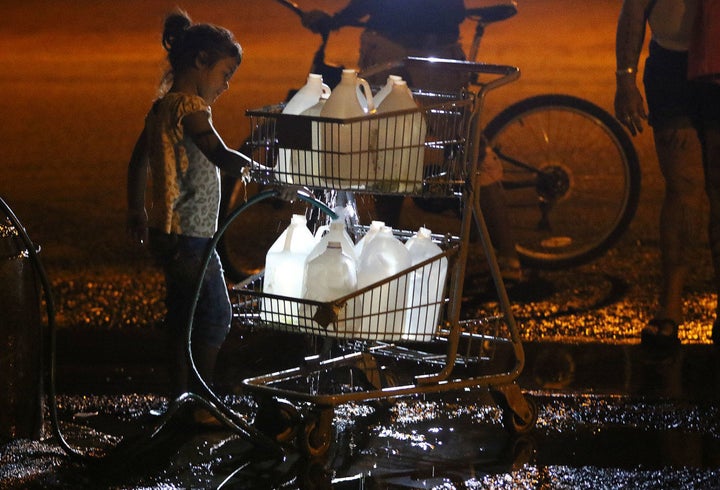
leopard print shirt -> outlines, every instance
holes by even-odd
[[[207,159],[190,138],[185,136],[182,121],[184,116],[197,112],[206,112],[211,119],[211,109],[200,96],[171,92],[156,101],[146,117],[146,130],[150,151],[149,158],[150,162],[152,198],[152,207],[149,214],[149,226],[165,233],[173,233],[196,237],[212,237],[217,229],[220,195],[220,170]]]

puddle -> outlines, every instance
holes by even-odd
[[[501,426],[501,411],[474,393],[401,399],[388,409],[361,404],[337,406],[334,419],[335,441],[323,459],[308,460],[290,445],[283,461],[277,460],[236,433],[225,430],[197,430],[180,423],[170,423],[150,438],[158,419],[150,411],[164,411],[167,405],[163,398],[151,395],[59,397],[62,434],[74,448],[100,456],[99,462],[75,464],[47,432],[45,441],[16,440],[2,446],[0,454],[0,488],[117,488],[130,489],[217,488],[330,488],[353,489],[380,488],[617,488],[627,486],[646,488],[712,488],[720,478],[720,414],[713,404],[685,404],[609,395],[562,395],[541,391],[532,393],[539,405],[537,428],[529,435],[513,438]],[[255,406],[251,398],[230,396],[225,402],[251,420]]]

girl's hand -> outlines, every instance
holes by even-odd
[[[291,203],[295,201],[299,192],[302,192],[312,197],[311,191],[307,188],[303,186],[292,185],[290,186],[280,186],[276,188],[278,191],[278,198]]]

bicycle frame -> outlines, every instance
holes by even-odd
[[[641,175],[638,158],[632,140],[611,114],[589,101],[573,96],[558,94],[544,94],[521,100],[505,108],[481,128],[489,150],[501,163],[504,173],[502,184],[506,192],[518,253],[524,268],[557,269],[581,265],[601,256],[620,238],[634,216],[638,204]],[[487,26],[512,17],[517,13],[517,2],[466,10],[466,19],[477,23],[467,56],[470,61],[475,62]],[[314,55],[310,72],[322,74],[324,82],[333,87],[344,67],[325,63],[325,52],[330,32],[321,33],[322,41]],[[459,187],[452,198],[414,199],[416,206],[427,212],[438,213],[453,209],[459,212]],[[374,66],[359,74],[365,78],[384,72],[388,72],[405,61],[395,61]],[[223,191],[224,214],[228,210],[236,183],[228,183],[228,192]],[[291,0],[275,0],[299,16],[305,13]],[[593,213],[594,220],[573,221],[580,211]],[[471,88],[483,85],[479,78],[471,75]],[[234,268],[223,258],[227,271]],[[584,155],[592,146],[594,155]]]

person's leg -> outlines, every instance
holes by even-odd
[[[192,347],[193,359],[202,378],[209,384],[212,380],[217,354],[229,330],[231,318],[231,308],[226,285],[218,256],[216,252],[212,256],[205,273],[198,297],[195,297],[198,275],[209,239],[179,236],[177,240],[176,250],[164,266],[167,292],[166,300],[167,312],[166,318],[170,359],[169,367],[171,384],[170,393],[173,398],[189,390],[197,391],[198,386],[194,385],[187,358],[188,344],[187,330],[191,306],[195,306],[192,331]]]
[[[510,282],[518,282],[522,280],[522,271],[518,253],[516,247],[517,243],[510,218],[505,189],[502,184],[503,172],[502,163],[493,150],[486,145],[484,149],[479,156],[480,160],[477,175],[479,203],[491,241],[496,252],[497,260],[503,279]],[[470,238],[475,239],[475,229]]]
[[[698,102],[698,124],[700,137],[703,149],[703,165],[705,172],[705,190],[708,198],[710,211],[708,232],[710,249],[714,273],[714,286],[716,297],[716,304],[715,319],[712,329],[712,339],[715,346],[720,345],[720,83],[716,82],[696,82],[695,88]]]
[[[689,247],[696,242],[702,220],[701,208],[704,199],[701,149],[697,131],[693,123],[697,113],[697,100],[695,90],[687,80],[687,53],[668,50],[651,41],[643,79],[649,112],[649,123],[652,127],[656,153],[665,184],[665,193],[660,214],[659,246],[661,254],[661,284],[658,300],[658,307],[653,318],[642,332],[642,343],[664,345],[677,343],[678,324],[683,321],[683,289],[688,269],[687,256]]]
[[[479,188],[479,194],[480,206],[491,241],[496,252],[499,269],[504,280],[514,282],[522,281],[522,274],[520,261],[516,248],[516,240],[510,224],[505,191],[500,181],[488,185],[484,185]]]
[[[710,249],[714,270],[714,283],[716,298],[716,318],[713,325],[712,338],[714,344],[720,345],[720,301],[717,300],[720,296],[720,122],[707,123],[702,131],[704,147],[704,161],[706,180],[705,188],[709,203],[710,214],[708,230]]]
[[[203,280],[197,300],[194,318],[192,336],[192,345],[193,359],[199,375],[208,385],[212,385],[218,353],[229,331],[232,317],[232,312],[226,284],[219,257],[215,251],[210,258]],[[205,252],[203,244],[201,258]],[[198,262],[198,271],[201,264]]]
[[[701,221],[704,196],[702,191],[703,187],[700,144],[695,129],[687,125],[678,128],[667,127],[654,129],[655,146],[661,171],[665,181],[665,193],[660,216],[660,243],[662,280],[656,319],[669,319],[679,325],[683,319],[683,305],[682,294],[688,267],[687,256],[688,248],[697,242]],[[671,334],[669,324],[659,324],[660,334]]]
[[[166,355],[168,359],[167,372],[169,381],[168,396],[173,400],[188,390],[188,368],[186,358],[187,343],[181,334],[187,314],[186,306],[188,302],[183,292],[182,268],[178,261],[179,240],[177,235],[163,233],[150,228],[149,237],[149,245],[150,251],[156,263],[163,271],[165,282],[165,301],[166,310],[164,322]]]

